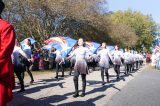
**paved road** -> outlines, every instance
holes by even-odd
[[[35,79],[35,83],[31,85],[29,84],[30,80],[30,79],[27,75],[25,78],[26,91],[22,93],[18,93],[17,91],[20,87],[18,85],[14,91],[14,97],[13,101],[7,106],[53,106],[51,105],[65,106],[105,106],[107,102],[111,99],[114,94],[121,91],[121,89],[127,85],[127,83],[135,78],[135,76],[139,75],[145,67],[142,68],[138,71],[127,76],[124,75],[124,67],[122,67],[121,70],[121,76],[120,80],[116,80],[115,71],[114,73],[113,69],[109,69],[109,73],[111,78],[111,83],[107,84],[104,85],[106,86],[102,86],[101,81],[101,75],[99,70],[95,71],[87,75],[87,80],[86,95],[83,99],[82,97],[74,98],[72,96],[74,93],[74,91],[73,76],[68,76],[68,75],[67,71],[65,74],[66,76],[58,80],[54,79],[55,73],[51,72],[47,72],[39,73],[34,74]],[[79,79],[79,87],[81,91],[81,76]]]
[[[109,103],[109,105],[107,102],[107,106],[160,106],[160,72],[156,70],[152,69],[145,69],[145,71],[144,71],[134,78],[134,80],[130,81],[122,90],[112,97],[112,98]]]

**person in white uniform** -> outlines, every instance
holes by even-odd
[[[17,40],[16,40],[14,49],[12,55],[12,59],[14,66],[14,71],[20,83],[21,87],[21,88],[19,92],[21,92],[25,91],[24,86],[24,82],[22,77],[22,73],[25,71],[25,67],[20,61],[20,56],[22,56],[27,59],[27,55],[25,53],[19,46],[19,44]]]
[[[93,71],[97,70],[96,69],[97,64],[98,65],[100,59],[99,58],[97,55],[98,54],[94,54],[90,57],[92,57],[92,61],[91,66]]]
[[[131,61],[130,57],[131,59],[130,55],[131,56],[128,48],[126,48],[125,51],[123,58],[124,56],[124,63],[126,68],[125,71],[125,75],[128,75],[130,71],[130,61]]]
[[[114,69],[117,75],[117,79],[119,79],[120,71],[120,67],[122,63],[121,60],[121,58],[123,58],[122,52],[118,50],[120,49],[119,48],[116,44],[115,49],[116,50],[112,52],[112,57],[113,57],[112,61],[113,59]]]
[[[143,56],[141,52],[139,55],[139,58],[140,60],[139,61],[141,67],[143,63]]]
[[[74,66],[76,61],[76,57],[74,55],[70,60],[70,70],[69,75],[73,74],[72,73],[73,68],[74,70]],[[75,47],[74,47],[71,52],[70,54],[71,56],[72,52],[77,48]]]
[[[136,50],[135,55],[136,67],[137,71],[139,68],[139,55],[137,51]]]
[[[105,73],[107,78],[107,82],[109,82],[109,75],[108,71],[110,63],[109,62],[111,58],[111,56],[108,49],[106,49],[106,43],[102,43],[101,49],[102,48],[98,53],[97,55],[100,57],[99,65],[101,70],[102,86],[103,85],[105,84],[104,79],[104,73]]]
[[[135,54],[133,50],[131,50],[131,69],[130,70],[131,72],[134,71],[135,65]]]
[[[51,52],[54,53],[56,56],[55,60],[56,64],[56,74],[55,78],[58,79],[58,74],[60,69],[62,72],[61,78],[62,77],[64,77],[64,70],[63,63],[63,59],[62,55],[60,51],[56,49],[55,49]]]
[[[25,70],[26,70],[31,79],[30,83],[33,83],[34,81],[34,80],[31,70],[29,69],[31,65],[32,55],[32,49],[31,40],[30,39],[26,39],[25,41],[25,45],[23,49],[22,49],[25,53],[27,56],[28,60],[24,58],[22,59],[22,63],[23,62],[25,66]],[[23,78],[24,80],[24,75],[26,74],[22,73]]]
[[[22,48],[25,53],[26,53],[27,57],[27,58],[31,59],[32,51],[32,47],[30,39],[26,39],[25,42],[24,47]]]
[[[75,95],[74,93],[73,97],[77,97],[79,96],[78,83],[78,78],[80,74],[82,78],[82,92],[81,97],[84,97],[85,96],[86,82],[86,74],[88,74],[88,68],[87,63],[85,58],[87,54],[88,56],[89,51],[88,49],[84,47],[84,42],[82,38],[81,37],[78,41],[78,43],[79,47],[75,49],[71,55],[67,58],[67,60],[72,58],[74,56],[76,57],[76,61],[74,67],[74,78],[73,78],[75,89]]]

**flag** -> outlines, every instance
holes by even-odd
[[[85,45],[92,53],[96,53],[98,49],[100,46],[100,44],[95,42],[91,42],[87,41],[86,43],[85,41]]]
[[[160,46],[155,46],[155,51],[160,51]]]
[[[115,47],[110,45],[108,45],[107,48],[110,52],[115,50]]]
[[[24,39],[21,43],[21,44],[25,44],[26,40],[29,39],[30,39],[32,45],[34,45],[37,41],[31,38],[28,38]]]
[[[124,51],[121,47],[120,51],[123,53],[124,53]],[[134,50],[132,50],[132,53],[134,53]]]
[[[48,39],[45,41],[43,42],[48,45],[48,44],[53,43],[57,43],[63,45],[67,44],[65,42],[65,37],[59,36],[57,37],[52,37]]]
[[[155,42],[157,46],[160,46],[160,38],[156,39],[156,42]]]
[[[77,44],[77,40],[75,40],[69,37],[64,37],[60,36],[58,37],[54,37],[50,38],[44,42],[45,44],[49,45],[50,48],[50,46],[55,48],[61,52],[62,53],[62,57],[65,57],[63,58],[67,57],[67,56],[71,51],[73,47]]]
[[[20,41],[20,44],[22,48],[22,50],[25,46],[26,40],[29,39],[30,39],[31,43],[31,45],[34,45],[37,41],[29,37],[29,38],[24,39],[21,43]]]
[[[51,51],[52,46],[50,45],[46,45],[42,47],[43,50],[47,50]]]

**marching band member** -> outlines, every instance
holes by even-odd
[[[130,59],[131,61],[130,57],[130,53],[128,48],[125,49],[124,58],[124,63],[126,68],[125,73],[127,76],[130,70]]]
[[[134,61],[134,57],[132,53],[132,50],[129,50],[130,56],[130,67],[129,72],[133,71],[133,70],[134,65],[133,67],[134,63],[133,65]]]
[[[76,61],[76,57],[74,55],[70,60],[70,70],[69,75],[73,74],[72,73],[72,71]]]
[[[13,63],[14,65],[14,71],[20,83],[21,87],[20,91],[18,92],[22,92],[25,91],[24,86],[24,82],[22,77],[22,73],[24,73],[25,69],[24,63],[23,65],[20,60],[20,56],[22,56],[27,59],[27,56],[24,51],[20,48],[18,43],[16,39],[16,41],[14,49],[12,56]]]
[[[93,71],[97,70],[95,69],[100,60],[100,59],[97,54],[94,54],[90,57],[92,57],[92,61],[91,65],[93,69]]]
[[[131,53],[131,59],[132,57],[131,62],[132,68],[131,66],[131,71],[134,71],[135,69],[136,58],[135,53],[133,50]]]
[[[116,44],[115,48],[115,52],[114,50],[112,54],[113,60],[112,58],[114,65],[114,69],[117,75],[117,79],[119,79],[120,71],[120,67],[122,63],[121,60],[121,58],[123,58],[121,51],[119,51],[119,48]]]
[[[137,51],[136,50],[135,55],[136,67],[137,70],[139,67],[139,56]]]
[[[26,54],[27,56],[27,58],[31,59],[32,51],[32,47],[30,39],[25,39],[25,44],[23,50]]]
[[[140,58],[139,62],[142,67],[143,61],[143,56],[141,52],[139,55],[139,60]]]
[[[71,57],[70,62],[70,70],[69,75],[73,74],[72,73],[72,69],[73,70],[76,60],[76,56],[72,56],[74,57]],[[78,47],[74,47],[76,48],[73,48],[71,53],[72,55],[72,52]]]
[[[55,48],[55,49],[52,50],[52,53],[56,54],[55,63],[56,61],[56,74],[55,78],[58,79],[58,74],[60,69],[62,72],[61,78],[62,77],[64,77],[64,68],[63,63],[64,63],[61,52]]]
[[[26,39],[25,42],[26,43],[23,49],[23,50],[27,56],[28,60],[25,58],[22,59],[22,63],[23,62],[25,66],[25,70],[26,70],[31,79],[30,83],[33,83],[34,81],[34,79],[32,73],[29,68],[31,66],[32,56],[32,47],[30,39]],[[22,73],[23,79],[24,77],[24,75],[26,74]]]
[[[108,48],[107,50],[106,47],[107,46],[106,43],[102,43],[101,49],[102,48],[98,53],[97,55],[100,57],[99,65],[101,70],[102,86],[103,85],[105,84],[104,79],[104,73],[105,73],[107,78],[107,82],[109,82],[109,72],[108,74],[109,64],[110,66],[109,62],[111,58]]]
[[[73,58],[71,57],[76,56],[76,61],[74,67],[74,78],[73,78],[75,89],[75,94],[72,96],[75,97],[75,98],[79,96],[78,83],[78,78],[80,74],[82,78],[82,92],[81,97],[84,97],[85,96],[86,82],[86,75],[88,72],[88,68],[87,63],[85,58],[86,56],[89,52],[89,51],[88,49],[84,47],[84,42],[82,38],[81,37],[78,41],[78,43],[79,47],[73,51],[72,55],[70,55],[67,59],[67,60]]]

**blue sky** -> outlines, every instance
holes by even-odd
[[[160,23],[160,0],[107,0],[108,4],[108,7],[109,11],[116,11],[121,10],[123,11],[129,9],[129,8],[133,10],[139,11],[146,15],[149,14],[151,14],[153,18],[154,21],[158,23]]]

